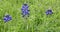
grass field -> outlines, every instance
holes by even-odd
[[[60,0],[0,0],[0,32],[60,32]],[[21,8],[24,3],[27,3],[29,6],[30,14],[28,18],[28,19],[23,18],[21,12]],[[5,14],[8,14],[12,16],[12,20],[5,23],[4,22],[3,18]],[[45,13],[47,9],[49,9],[50,7],[53,11],[53,14],[51,15],[46,15],[46,13]]]

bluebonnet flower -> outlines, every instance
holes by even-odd
[[[13,19],[12,18],[10,15],[5,15],[3,19],[6,23],[7,22]]]
[[[52,9],[51,11],[50,9],[46,11],[47,16],[49,13],[50,15],[53,14]]]
[[[28,16],[29,16],[29,11],[28,7],[30,7],[26,4],[23,4],[22,9],[21,7],[23,17]]]

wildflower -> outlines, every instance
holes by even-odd
[[[28,5],[26,4],[24,4],[21,9],[22,11],[22,13],[23,17],[28,16],[29,16],[29,12]]]
[[[9,15],[5,15],[3,20],[6,22],[12,20],[12,17]]]
[[[50,15],[53,14],[52,10],[47,10],[46,12],[47,16],[49,13]]]

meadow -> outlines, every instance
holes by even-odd
[[[60,0],[0,0],[0,32],[60,32]],[[29,18],[28,16],[26,20],[24,17],[23,18],[21,13],[22,11],[21,12],[22,5],[25,3],[27,3],[29,7],[29,11],[30,9],[29,13],[30,11]],[[5,23],[3,19],[3,18],[5,14],[8,14],[12,16],[12,20]],[[50,8],[51,8],[53,12],[53,14],[51,15],[46,15],[46,13],[45,12]]]

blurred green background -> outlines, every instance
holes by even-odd
[[[60,0],[0,0],[0,32],[60,32]],[[29,6],[30,14],[28,18],[28,19],[23,18],[21,12],[21,8],[24,3],[27,3]],[[8,23],[4,23],[4,22],[3,18],[6,13],[11,15],[12,16],[12,20],[7,22]],[[51,15],[46,15],[45,13],[47,9],[49,9],[50,7],[53,11],[53,14]]]

